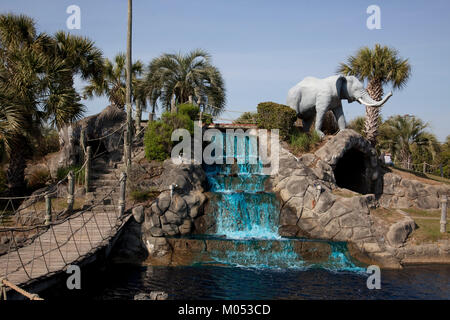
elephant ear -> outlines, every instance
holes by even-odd
[[[338,96],[342,99],[346,99],[348,95],[344,91],[346,90],[345,86],[347,81],[345,77],[343,76],[339,76],[336,81],[336,89]]]

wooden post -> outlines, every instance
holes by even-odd
[[[441,209],[441,213],[440,228],[440,232],[442,233],[446,233],[447,215],[447,195],[442,195],[441,204],[442,202]]]
[[[126,188],[126,184],[127,174],[124,172],[122,172],[120,179],[120,190],[118,206],[119,211],[121,217],[124,213],[125,206]]]
[[[85,129],[83,128],[81,129],[80,138],[80,147],[82,151],[83,157],[82,163],[83,162],[84,162],[86,156],[85,153],[85,144],[86,138]]]
[[[443,166],[441,162],[440,167],[440,174],[442,178],[443,176]]]
[[[423,173],[426,174],[426,164],[424,161],[423,166]]]
[[[202,111],[200,111],[199,116],[199,127],[202,128]]]
[[[91,167],[91,146],[88,146],[86,149],[86,156],[85,175],[85,189],[86,193],[88,193],[90,189],[89,187],[90,183]]]
[[[46,208],[45,221],[45,225],[48,226],[51,222],[52,207],[51,203],[51,199],[49,195],[45,195],[45,200]]]
[[[68,175],[68,193],[67,198],[68,208],[67,210],[70,214],[73,210],[74,202],[74,195],[75,183],[74,174],[72,170],[71,170]]]

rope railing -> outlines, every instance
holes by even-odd
[[[40,295],[30,293],[24,290],[12,283],[6,279],[2,278],[0,278],[0,300],[7,300],[6,294],[6,290],[5,286],[6,286],[12,289],[21,294],[27,298],[31,300],[44,300],[38,296]]]

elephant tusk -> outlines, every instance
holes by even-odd
[[[360,103],[370,107],[380,107],[387,102],[388,99],[392,96],[392,92],[389,92],[383,99],[383,100],[373,103],[370,103],[366,102],[361,98],[356,99],[360,102]]]

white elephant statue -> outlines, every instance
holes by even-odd
[[[392,96],[391,92],[379,102],[372,99],[364,88],[362,83],[355,76],[346,76],[336,75],[322,79],[311,77],[307,77],[289,90],[287,100],[287,105],[296,110],[298,117],[302,119],[304,130],[308,132],[315,117],[316,118],[315,129],[321,138],[325,135],[321,130],[325,113],[330,110],[333,112],[338,123],[339,130],[345,129],[346,123],[341,102],[342,99],[346,99],[349,103],[356,101],[367,106],[380,107]]]

